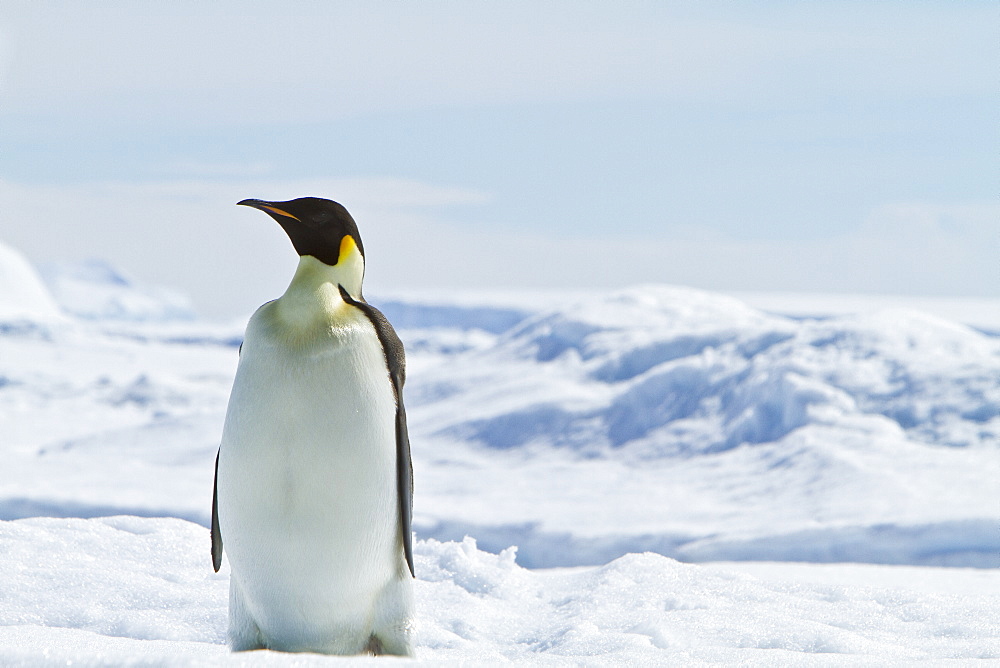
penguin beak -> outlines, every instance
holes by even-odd
[[[261,210],[273,215],[283,216],[301,222],[299,218],[275,206],[270,202],[257,199],[244,199],[236,204],[247,206]]]

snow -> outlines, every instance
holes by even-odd
[[[995,335],[1000,334],[1000,299],[983,297],[923,297],[919,296],[836,294],[735,292],[731,295],[756,308],[770,312],[798,318],[821,318],[836,315],[868,314],[901,307],[926,313],[948,320],[958,322]]]
[[[40,320],[48,320],[59,317],[59,309],[52,296],[46,288],[37,271],[19,251],[0,243],[0,317],[7,321],[21,318]]]
[[[396,325],[408,351],[407,405],[414,456],[419,660],[434,664],[528,662],[546,665],[681,664],[908,665],[913,662],[1000,656],[1000,496],[1000,341],[986,316],[955,321],[922,310],[883,304],[810,301],[808,314],[779,298],[763,311],[737,298],[679,287],[641,286],[615,292],[402,294],[374,301]],[[212,573],[208,550],[211,474],[244,324],[196,321],[174,292],[140,284],[101,262],[46,273],[54,298],[17,252],[0,247],[4,305],[0,312],[0,431],[5,464],[0,497],[0,665],[307,665],[324,659],[265,653],[230,655],[224,645],[228,572]]]
[[[655,554],[629,554],[600,567],[538,572],[517,565],[514,547],[497,554],[481,551],[471,537],[459,542],[417,541],[418,660],[430,663],[487,665],[515,661],[544,665],[753,663],[810,665],[853,664],[863,657],[878,657],[883,665],[950,659],[1000,658],[995,596],[984,590],[956,594],[919,592],[907,588],[820,583],[806,584],[750,576],[735,569],[684,564]],[[6,666],[162,664],[312,665],[331,662],[327,658],[263,653],[230,656],[224,646],[228,573],[205,568],[208,540],[205,528],[180,519],[109,517],[90,519],[33,518],[0,524],[0,560],[6,581],[0,619],[0,653]]]
[[[159,321],[169,320],[190,320],[195,317],[189,299],[178,292],[159,287],[137,285],[134,280],[104,261],[92,259],[75,265],[51,265],[44,268],[42,276],[62,309],[75,317],[91,320]]]
[[[995,487],[1000,436],[1000,340],[975,330],[914,311],[892,310],[861,316],[800,320],[764,314],[730,298],[691,290],[650,286],[573,301],[556,310],[535,314],[497,337],[494,344],[450,354],[417,373],[409,390],[411,432],[434,445],[434,466],[417,472],[432,483],[417,514],[420,535],[456,540],[469,532],[491,551],[518,543],[523,564],[535,566],[598,564],[630,551],[652,550],[687,561],[748,559],[938,564],[993,567],[1000,565]]]

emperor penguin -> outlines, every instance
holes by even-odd
[[[228,638],[233,651],[260,649],[328,653],[413,655],[412,467],[402,391],[405,377],[404,348],[385,316],[362,298],[365,251],[354,219],[341,204],[325,199],[309,197],[285,201],[242,200],[239,204],[264,211],[282,226],[300,257],[292,281],[282,296],[261,306],[248,321],[216,461],[211,530],[213,567],[219,571],[224,545],[231,569]]]

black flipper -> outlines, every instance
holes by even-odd
[[[338,286],[344,302],[361,310],[373,325],[383,350],[396,401],[396,417],[395,421],[397,484],[398,504],[404,555],[411,575],[415,577],[412,547],[412,495],[413,485],[412,464],[405,411],[402,395],[402,391],[405,380],[405,354],[403,346],[394,329],[382,313],[364,301],[355,300],[343,286]]]
[[[213,496],[211,526],[211,552],[213,565],[215,572],[218,572],[221,566],[223,547],[221,533],[219,525],[218,512],[217,485],[219,455],[221,452],[221,448],[217,455],[215,466],[215,477],[213,485]]]

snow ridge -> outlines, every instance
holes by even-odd
[[[886,311],[871,316],[799,321],[763,314],[722,296],[674,288],[648,287],[618,293],[529,318],[502,335],[494,349],[473,354],[485,363],[518,368],[487,386],[470,373],[462,387],[462,394],[474,393],[485,400],[465,402],[482,408],[438,429],[440,434],[476,441],[495,449],[519,447],[535,441],[587,451],[627,448],[644,457],[718,452],[747,444],[774,442],[810,424],[839,424],[859,418],[888,418],[914,440],[934,446],[1000,446],[1000,342],[974,330],[910,311]]]

